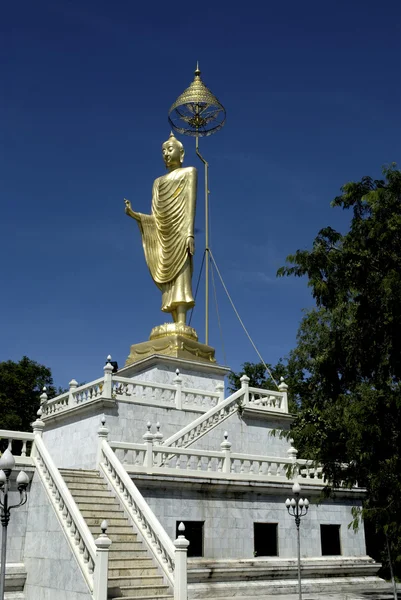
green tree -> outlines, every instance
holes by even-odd
[[[305,314],[298,333],[297,346],[290,356],[291,367],[297,375],[297,399],[301,409],[296,418],[291,432],[296,445],[304,457],[313,458],[321,463],[328,478],[336,485],[341,481],[366,486],[368,494],[363,513],[382,532],[387,533],[390,540],[393,559],[401,564],[401,377],[401,173],[394,165],[383,170],[384,179],[374,180],[369,177],[343,186],[341,195],[334,199],[332,206],[353,211],[349,231],[343,235],[330,227],[320,230],[310,250],[300,250],[287,258],[287,265],[279,270],[278,275],[306,276],[317,306]]]
[[[40,395],[44,386],[46,386],[48,396],[52,397],[56,394],[50,369],[24,356],[19,362],[7,361],[0,363],[0,429],[8,429],[22,431],[31,431],[30,423],[35,420],[40,401]]]

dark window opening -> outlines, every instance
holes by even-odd
[[[182,521],[185,527],[185,531],[183,533],[186,539],[190,542],[188,548],[188,557],[203,557],[203,531],[204,521]],[[176,521],[176,537],[182,534],[178,531],[178,527],[181,521]]]
[[[321,547],[323,556],[328,555],[341,555],[340,532],[340,525],[320,525],[321,535]]]
[[[261,556],[278,556],[278,528],[277,523],[254,523],[254,554],[256,557]]]

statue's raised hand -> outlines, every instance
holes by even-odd
[[[133,212],[132,207],[130,202],[128,199],[124,199],[125,205],[125,213],[129,216],[133,218],[138,221],[140,221],[140,215],[134,211]]]

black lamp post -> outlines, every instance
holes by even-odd
[[[289,514],[295,518],[295,522],[297,529],[297,555],[298,577],[298,588],[299,600],[302,600],[301,585],[301,570],[300,547],[300,526],[301,518],[307,514],[309,506],[309,500],[300,498],[301,487],[299,483],[295,482],[292,488],[292,491],[295,497],[291,499],[287,499],[285,503]]]
[[[10,513],[11,509],[24,505],[27,500],[27,494],[26,489],[29,483],[29,478],[25,472],[21,471],[17,477],[17,487],[20,494],[20,503],[13,505],[9,505],[8,495],[10,490],[10,476],[15,464],[15,460],[10,450],[6,449],[0,459],[0,517],[2,528],[1,557],[0,590],[0,600],[4,600],[5,586],[6,562],[7,540],[7,529],[10,518]]]

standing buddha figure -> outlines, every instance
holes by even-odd
[[[193,167],[183,167],[184,151],[183,145],[171,133],[169,138],[162,146],[162,155],[168,172],[153,182],[151,215],[135,212],[132,208],[129,200],[125,200],[125,213],[137,221],[141,234],[145,257],[152,278],[162,293],[162,312],[171,313],[174,322],[185,328],[187,311],[195,305],[192,290],[192,281],[194,246],[194,227],[197,181],[197,170]]]

